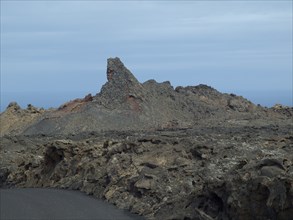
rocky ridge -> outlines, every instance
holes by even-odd
[[[45,112],[45,111],[46,110],[37,108],[30,104],[27,107],[27,109],[21,109],[21,107],[15,102],[11,102],[8,106],[5,112],[1,113],[0,118],[1,125],[0,136],[2,136],[6,134],[19,134],[21,133],[28,127],[32,124],[36,122]]]
[[[1,136],[13,130],[17,131],[16,134],[24,133],[28,135],[37,134],[49,135],[96,131],[109,130],[152,130],[164,128],[184,128],[191,127],[203,121],[210,121],[214,124],[218,124],[233,120],[264,120],[267,118],[285,119],[293,115],[293,108],[287,108],[286,110],[268,109],[256,105],[244,98],[233,94],[223,94],[208,86],[203,85],[173,88],[169,82],[158,83],[154,80],[150,80],[141,84],[118,58],[109,58],[107,68],[107,77],[108,81],[102,88],[100,92],[94,96],[88,95],[83,99],[79,99],[66,103],[59,108],[51,111],[43,111],[37,114],[31,114],[32,118],[22,125],[21,123],[9,123],[9,120],[4,120],[6,112],[0,114],[1,119],[5,124],[9,124],[9,129],[3,129]],[[16,125],[14,129],[12,125]]]

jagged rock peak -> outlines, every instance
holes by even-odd
[[[107,61],[107,76],[108,82],[102,86],[101,92],[97,96],[95,100],[99,102],[101,105],[105,106],[109,109],[113,109],[118,107],[124,103],[129,104],[129,100],[132,100],[133,98],[142,100],[144,95],[143,87],[140,83],[128,69],[124,65],[118,57],[114,58],[109,58]]]
[[[138,83],[137,79],[134,76],[124,65],[118,57],[114,57],[116,58],[108,58],[107,63],[107,78],[108,82],[115,81],[122,83],[120,82],[125,80]]]

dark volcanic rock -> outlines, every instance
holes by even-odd
[[[26,111],[32,120],[26,120],[25,123],[12,123],[7,132],[15,129],[15,134],[23,133],[28,135],[41,134],[49,135],[64,134],[73,134],[81,132],[99,131],[106,130],[117,130],[121,131],[134,130],[149,130],[169,128],[189,128],[195,125],[204,123],[211,126],[226,122],[237,123],[265,123],[267,118],[274,118],[278,120],[287,120],[291,115],[290,110],[268,109],[257,106],[242,97],[237,96],[233,94],[223,94],[209,86],[203,85],[173,88],[169,82],[157,83],[153,79],[141,84],[118,58],[109,58],[107,68],[107,76],[108,82],[102,87],[101,92],[94,96],[89,95],[82,99],[78,99],[65,103],[57,109],[49,111],[41,111],[30,105]],[[19,112],[17,105],[12,104],[6,112]],[[2,119],[5,113],[1,114]],[[17,129],[13,126],[17,124]],[[18,121],[22,121],[19,117]]]
[[[9,174],[5,183],[19,187],[49,187],[66,188],[80,190],[106,200],[120,207],[145,216],[150,219],[290,219],[293,211],[293,169],[292,138],[288,133],[289,127],[282,127],[272,141],[273,131],[262,128],[251,131],[239,126],[234,128],[224,127],[206,128],[202,127],[184,130],[166,130],[151,132],[114,132],[95,134],[80,134],[67,139],[50,138],[23,137],[18,139],[24,146],[28,143],[43,142],[36,147],[31,147],[26,154],[17,154],[12,160],[19,161],[17,167],[10,169]],[[14,151],[4,151],[2,162]]]
[[[293,215],[293,161],[292,108],[277,105],[270,109],[255,105],[244,98],[233,94],[224,94],[206,85],[190,86],[173,88],[170,82],[157,83],[154,79],[141,84],[118,58],[108,59],[107,74],[108,81],[96,96],[91,95],[65,103],[57,109],[43,110],[29,105],[27,109],[22,109],[15,103],[10,104],[6,111],[1,114],[0,177],[0,187],[53,187],[80,190],[108,201],[123,209],[127,209],[151,219],[216,219],[220,220],[235,219],[291,219]]]
[[[132,109],[139,111],[140,107],[140,103],[144,98],[144,90],[142,86],[129,70],[126,68],[119,58],[109,58],[107,68],[107,77],[108,81],[102,88],[100,94],[97,95],[96,99],[100,104],[109,109],[121,108],[121,105],[125,104],[129,104]]]

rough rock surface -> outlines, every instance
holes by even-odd
[[[54,187],[80,190],[106,200],[116,205],[120,208],[127,209],[151,219],[290,219],[293,214],[293,136],[289,133],[290,127],[270,125],[250,128],[245,126],[223,127],[203,127],[181,130],[172,129],[150,132],[118,132],[88,133],[72,136],[47,137],[31,136],[6,137],[1,150],[1,165],[2,181],[6,186],[27,187]]]
[[[0,119],[1,125],[0,136],[2,136],[6,134],[17,134],[21,133],[28,127],[32,124],[36,122],[45,112],[45,110],[43,109],[39,109],[35,107],[30,104],[27,107],[27,109],[21,109],[21,107],[15,102],[11,102],[3,113],[0,114]]]
[[[138,82],[133,75],[118,58],[108,60],[107,75],[108,81],[97,95],[71,101],[54,110],[46,111],[29,106],[23,111],[16,103],[12,103],[1,116],[0,173],[0,187],[54,187],[80,190],[106,200],[122,209],[126,209],[144,216],[148,219],[268,219],[292,219],[293,213],[293,133],[292,108],[277,105],[270,109],[255,105],[244,98],[231,94],[223,94],[208,86],[203,85],[173,88],[169,82],[158,83],[153,80],[142,83]]]

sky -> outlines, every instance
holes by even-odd
[[[56,107],[67,101],[85,96],[89,93],[94,95],[100,91],[102,85],[106,83],[106,63],[108,57],[119,57],[128,69],[142,82],[154,78],[157,82],[170,81],[174,87],[191,85],[206,84],[213,87],[221,92],[232,93],[243,96],[257,104],[269,107],[277,103],[292,106],[292,1],[139,1],[21,1],[1,0],[1,111],[3,111],[11,101],[17,101],[23,108],[28,104],[43,108]]]

